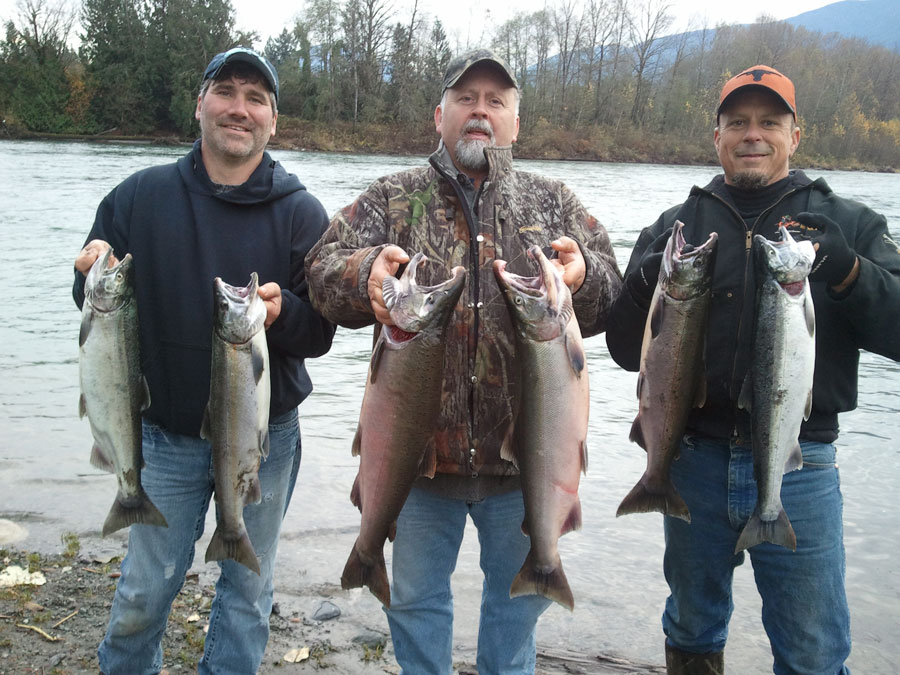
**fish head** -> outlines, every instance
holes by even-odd
[[[538,245],[528,249],[528,255],[539,267],[539,275],[530,277],[521,276],[508,271],[506,261],[495,259],[493,268],[496,279],[510,312],[512,322],[519,334],[527,340],[546,341],[554,339],[564,334],[568,322],[574,313],[571,293],[563,280],[562,272],[549,260]]]
[[[772,241],[761,235],[756,235],[754,239],[757,247],[759,266],[764,277],[771,278],[790,295],[798,295],[802,292],[815,259],[815,249],[809,240],[796,241],[784,226],[779,226],[780,241]]]
[[[684,224],[677,219],[664,251],[659,280],[664,291],[671,297],[681,300],[690,299],[708,291],[712,283],[712,273],[715,262],[718,235],[713,231],[701,246],[688,245],[683,234]]]
[[[215,334],[223,340],[232,344],[244,344],[253,338],[264,326],[266,315],[265,305],[258,293],[258,273],[253,272],[248,286],[233,286],[225,282],[219,277],[214,278],[214,312],[213,321]]]
[[[428,259],[420,252],[414,255],[399,279],[391,276],[385,278],[382,283],[383,297],[394,325],[385,332],[396,341],[407,341],[422,333],[438,333],[443,331],[456,307],[465,285],[466,271],[462,266],[452,268],[450,278],[434,286],[423,286],[418,284],[416,280],[417,271]]]
[[[88,273],[85,283],[85,299],[96,312],[113,312],[128,304],[134,298],[134,273],[133,260],[130,254],[126,254],[123,259],[113,266],[108,265],[112,254],[112,248],[108,248],[94,263]]]

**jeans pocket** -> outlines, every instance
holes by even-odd
[[[803,470],[812,470],[835,469],[837,465],[836,462],[836,450],[834,445],[829,443],[809,442],[802,442],[801,447],[803,458]]]

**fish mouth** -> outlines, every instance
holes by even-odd
[[[495,276],[510,288],[517,291],[536,298],[540,296],[546,291],[543,276],[541,275],[529,277],[521,276],[511,272],[506,271],[507,262],[503,260],[494,260],[494,267]]]

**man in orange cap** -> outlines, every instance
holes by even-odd
[[[664,521],[666,547],[663,570],[670,589],[663,618],[668,673],[724,673],[724,649],[731,612],[733,572],[749,551],[762,604],[762,620],[770,641],[776,673],[847,673],[845,661],[850,651],[849,613],[845,594],[842,504],[834,443],[838,436],[838,413],[856,408],[859,349],[865,349],[900,361],[900,252],[888,232],[885,218],[860,203],[836,196],[822,179],[813,180],[788,165],[800,141],[794,85],[783,73],[759,64],[726,81],[721,93],[713,139],[723,172],[703,188],[694,187],[684,203],[669,209],[639,235],[627,268],[623,290],[611,311],[606,340],[613,359],[626,370],[639,370],[643,332],[665,249],[675,221],[683,221],[685,241],[698,246],[716,231],[718,239],[706,337],[705,403],[691,411],[670,478],[690,510],[690,522],[666,514]],[[816,252],[809,279],[815,314],[815,367],[811,406],[799,432],[803,470],[784,474],[780,497],[796,538],[796,551],[782,524],[770,521],[748,541],[740,536],[753,517],[758,495],[751,436],[751,414],[740,392],[753,369],[759,271],[754,263],[754,235],[780,241],[778,226],[784,217],[795,238],[812,240]]]

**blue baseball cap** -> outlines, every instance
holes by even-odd
[[[226,64],[237,62],[244,62],[256,68],[263,76],[274,94],[277,102],[279,91],[279,84],[277,72],[273,65],[263,56],[250,48],[242,47],[234,47],[213,57],[205,71],[202,82],[216,78]]]

